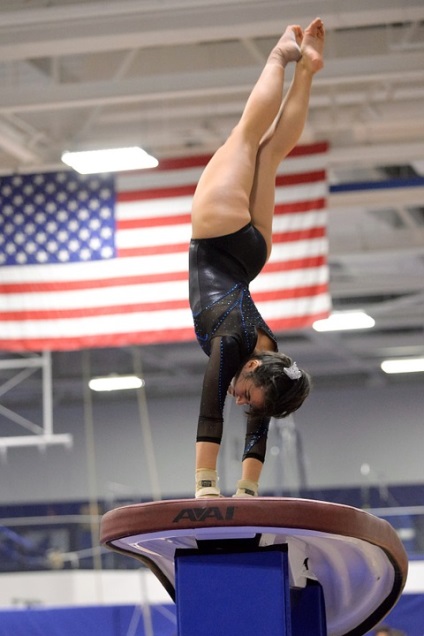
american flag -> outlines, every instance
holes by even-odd
[[[0,349],[20,351],[64,350],[190,340],[195,339],[188,302],[188,253],[191,199],[200,174],[209,157],[200,156],[161,161],[158,169],[114,175],[82,175],[69,171],[0,178]],[[328,315],[330,308],[328,281],[326,226],[327,214],[326,143],[296,147],[282,165],[277,178],[274,243],[271,259],[251,287],[252,295],[265,319],[275,332],[309,326],[314,320]]]

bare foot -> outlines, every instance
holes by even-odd
[[[311,73],[315,73],[323,67],[323,54],[325,34],[324,24],[320,18],[316,18],[304,31],[303,38],[301,43],[302,63]]]
[[[303,40],[303,32],[300,26],[296,25],[292,25],[287,27],[283,35],[282,35],[273,52],[281,57],[283,61],[283,66],[292,61],[299,61],[302,55],[300,46]]]

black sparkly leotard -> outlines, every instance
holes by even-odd
[[[277,350],[276,339],[257,309],[249,293],[249,284],[260,272],[266,261],[267,250],[264,238],[256,228],[249,224],[237,232],[221,237],[205,239],[192,239],[190,244],[189,265],[189,295],[196,336],[201,347],[209,357],[203,384],[197,436],[197,441],[221,442],[223,428],[223,411],[225,399],[230,382],[255,349],[259,329],[271,338]],[[248,419],[246,443],[244,457],[256,457],[263,462],[269,418],[260,418],[250,415]]]

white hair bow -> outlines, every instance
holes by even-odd
[[[302,372],[299,369],[295,361],[294,363],[293,361],[292,365],[283,369],[285,374],[292,380],[294,380],[298,379],[302,376]]]

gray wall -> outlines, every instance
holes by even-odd
[[[424,483],[424,394],[422,385],[413,380],[398,384],[356,388],[316,389],[292,421],[275,422],[270,434],[268,456],[261,487],[279,494],[282,487],[294,489],[299,485],[299,457],[304,461],[308,487],[319,488],[373,484],[393,484]],[[51,447],[43,451],[33,448],[10,449],[0,463],[0,503],[16,503],[87,499],[91,493],[111,501],[121,497],[151,498],[152,490],[136,398],[121,403],[96,394],[93,405],[95,445],[95,457],[89,460],[96,483],[90,482],[86,446],[84,411],[81,404],[55,407],[54,428],[57,433],[71,433],[74,437],[74,448]],[[162,497],[193,496],[194,439],[198,397],[188,397],[148,399],[148,410],[153,439],[155,464],[158,471]],[[221,485],[226,494],[230,494],[238,477],[243,440],[243,422],[242,409],[231,405],[220,465]],[[362,464],[369,464],[372,470],[367,477],[361,474]],[[299,453],[298,438],[302,441],[303,453]]]

